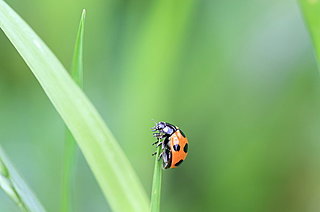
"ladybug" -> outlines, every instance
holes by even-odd
[[[159,156],[159,161],[162,157],[163,163],[163,169],[176,168],[184,161],[187,156],[188,152],[188,140],[182,130],[175,126],[166,122],[158,122],[155,126],[151,128],[153,132],[153,136],[157,138],[157,141],[152,144],[158,146],[156,147],[162,146],[162,151]],[[157,154],[155,152],[153,155]]]

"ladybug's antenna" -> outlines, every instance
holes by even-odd
[[[157,123],[154,119],[151,119],[156,125]]]
[[[157,127],[157,123],[153,118],[152,120],[155,124],[155,126],[151,128],[153,132],[158,130],[156,129]]]

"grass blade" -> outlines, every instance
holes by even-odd
[[[140,212],[149,211],[148,199],[142,185],[124,153],[94,107],[81,90],[71,78],[60,62],[45,44],[25,22],[2,0],[0,0],[0,26],[1,28],[23,58],[41,85],[54,106],[72,133],[98,182],[113,211],[126,212],[136,211]]]
[[[85,22],[86,10],[83,10],[82,13],[79,26],[75,44],[73,57],[71,73],[72,77],[77,84],[82,88],[83,88],[83,50],[84,30],[84,26]]]
[[[72,211],[72,183],[74,179],[75,163],[76,152],[77,152],[76,146],[76,142],[73,137],[70,131],[66,129],[64,156],[62,186],[61,212],[65,212]],[[84,31],[85,17],[86,11],[83,9],[82,13],[79,26],[75,44],[72,64],[71,75],[73,79],[79,86],[79,87],[83,88],[83,43]]]
[[[300,5],[305,18],[305,21],[309,29],[313,42],[317,60],[318,64],[318,68],[320,68],[320,1],[316,0],[300,0]]]
[[[162,165],[158,160],[159,155],[161,150],[160,146],[157,151],[155,162],[154,172],[153,179],[152,189],[151,200],[151,212],[160,212],[160,208],[161,192],[162,173]]]
[[[36,197],[25,183],[19,175],[0,146],[0,187],[6,192],[9,197],[15,201],[17,205],[21,208],[22,211],[29,212],[45,212],[45,210],[41,204]]]
[[[65,141],[64,150],[63,171],[61,187],[61,212],[65,212],[72,211],[72,183],[74,179],[75,164],[76,150],[76,142],[73,137],[71,133],[67,128],[66,130]]]

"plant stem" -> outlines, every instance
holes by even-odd
[[[158,161],[158,158],[161,151],[161,147],[159,147],[155,158],[155,162],[154,171],[152,188],[151,199],[151,212],[160,212],[160,208],[161,192],[162,172],[162,166],[160,161]]]

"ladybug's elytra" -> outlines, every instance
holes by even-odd
[[[153,133],[153,136],[157,138],[157,141],[153,145],[157,144],[157,147],[162,146],[162,151],[159,156],[159,161],[162,157],[163,161],[163,168],[166,169],[171,168],[175,168],[183,162],[187,156],[188,152],[188,141],[184,133],[178,127],[168,123],[164,122],[158,122],[152,129],[157,132]],[[152,154],[155,155],[156,153]]]

